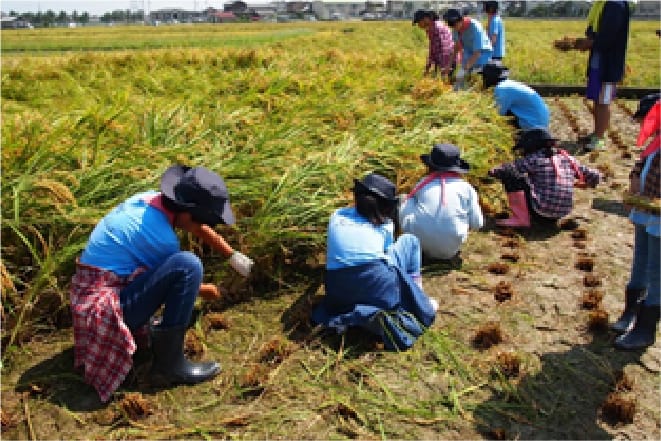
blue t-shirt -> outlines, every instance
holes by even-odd
[[[328,224],[327,241],[327,258],[326,269],[331,270],[360,265],[378,260],[388,261],[386,251],[393,244],[394,226],[391,222],[376,227],[358,213],[355,207],[345,207],[337,210],[332,214]]]
[[[494,89],[494,95],[498,110],[500,115],[505,115],[510,111],[517,117],[521,129],[526,130],[534,128],[548,128],[549,122],[549,111],[547,106],[543,99],[536,91],[524,84],[513,80],[508,79],[500,82]]]
[[[505,56],[505,36],[504,25],[502,19],[499,15],[494,15],[490,21],[488,31],[488,35],[491,41],[493,35],[497,35],[495,45],[492,41],[493,51],[492,56],[495,57],[501,58]]]
[[[131,274],[139,267],[153,268],[163,263],[169,256],[180,251],[180,244],[177,236],[167,217],[163,212],[147,203],[145,199],[158,193],[152,191],[134,195],[116,207],[98,223],[91,234],[87,245],[80,258],[80,262],[89,265],[111,271],[120,276],[126,276]]]
[[[460,35],[457,31],[453,31],[453,40],[456,42],[460,41],[463,47],[462,64],[465,66],[466,61],[476,52],[480,52],[481,54],[473,67],[481,67],[489,61],[492,55],[492,46],[487,35],[479,21],[470,18],[470,25]]]

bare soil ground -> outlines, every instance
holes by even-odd
[[[661,439],[659,375],[661,344],[640,352],[616,352],[606,325],[620,314],[632,256],[633,231],[620,200],[637,151],[633,148],[637,129],[629,117],[636,103],[620,101],[613,109],[611,141],[607,152],[576,155],[582,162],[605,171],[609,178],[596,189],[579,190],[573,214],[563,228],[546,228],[523,233],[498,230],[490,218],[485,229],[471,235],[459,260],[425,265],[424,281],[427,292],[440,301],[440,312],[432,328],[406,353],[384,353],[377,342],[351,331],[343,337],[315,335],[305,321],[311,305],[321,294],[321,271],[311,273],[305,283],[219,309],[222,320],[206,307],[189,333],[188,349],[192,357],[220,360],[224,370],[215,380],[195,386],[164,387],[148,382],[149,359],[143,353],[136,356],[136,368],[110,403],[103,406],[73,367],[71,329],[38,336],[2,369],[2,439],[189,439],[212,438],[261,439],[398,438],[437,439]],[[580,98],[550,99],[553,132],[568,142],[592,127],[589,106]]]

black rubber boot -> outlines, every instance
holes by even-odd
[[[186,328],[182,326],[177,327],[165,328],[151,326],[152,349],[154,354],[151,371],[153,376],[170,383],[174,383],[195,384],[210,379],[220,372],[220,365],[215,362],[209,362],[193,363],[186,359],[183,350],[184,339]]]
[[[646,290],[644,289],[631,289],[627,288],[625,292],[625,307],[619,319],[611,325],[611,329],[617,333],[622,334],[631,330],[634,325],[637,314],[640,308],[640,305],[645,296]]]
[[[643,349],[655,343],[656,328],[659,321],[661,309],[659,305],[651,306],[642,304],[636,318],[634,326],[631,331],[621,335],[615,339],[614,346],[619,349],[626,350],[632,350]]]

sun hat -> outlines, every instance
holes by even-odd
[[[633,119],[645,117],[654,104],[661,98],[661,93],[655,93],[644,96],[639,102],[637,110],[633,115]]]
[[[390,180],[383,176],[376,173],[370,173],[361,180],[354,179],[354,190],[360,190],[367,191],[389,202],[395,202],[398,200],[396,196],[396,187]]]
[[[462,173],[466,173],[470,170],[470,165],[460,157],[460,151],[458,147],[452,144],[435,144],[429,154],[420,155],[421,161],[431,169],[437,171],[455,172]]]
[[[514,150],[522,150],[525,152],[533,152],[548,146],[548,141],[557,141],[557,138],[553,137],[548,130],[541,128],[534,128],[524,132],[519,139],[514,147]]]
[[[506,67],[496,63],[489,62],[483,66],[480,73],[483,77],[484,86],[489,87],[498,84],[498,82],[507,79],[509,76],[509,69]]]
[[[236,223],[229,201],[229,192],[221,176],[202,166],[192,168],[184,165],[173,165],[162,174],[160,187],[162,194],[179,210],[189,212],[195,221],[212,226],[222,223],[229,225]]]
[[[451,8],[453,9],[448,9],[443,15],[443,20],[451,27],[455,25],[455,24],[463,19],[463,16],[461,12],[457,9]]]

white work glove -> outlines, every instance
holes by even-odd
[[[237,272],[244,277],[248,277],[251,271],[254,261],[247,256],[238,251],[234,251],[229,260],[230,266]]]

